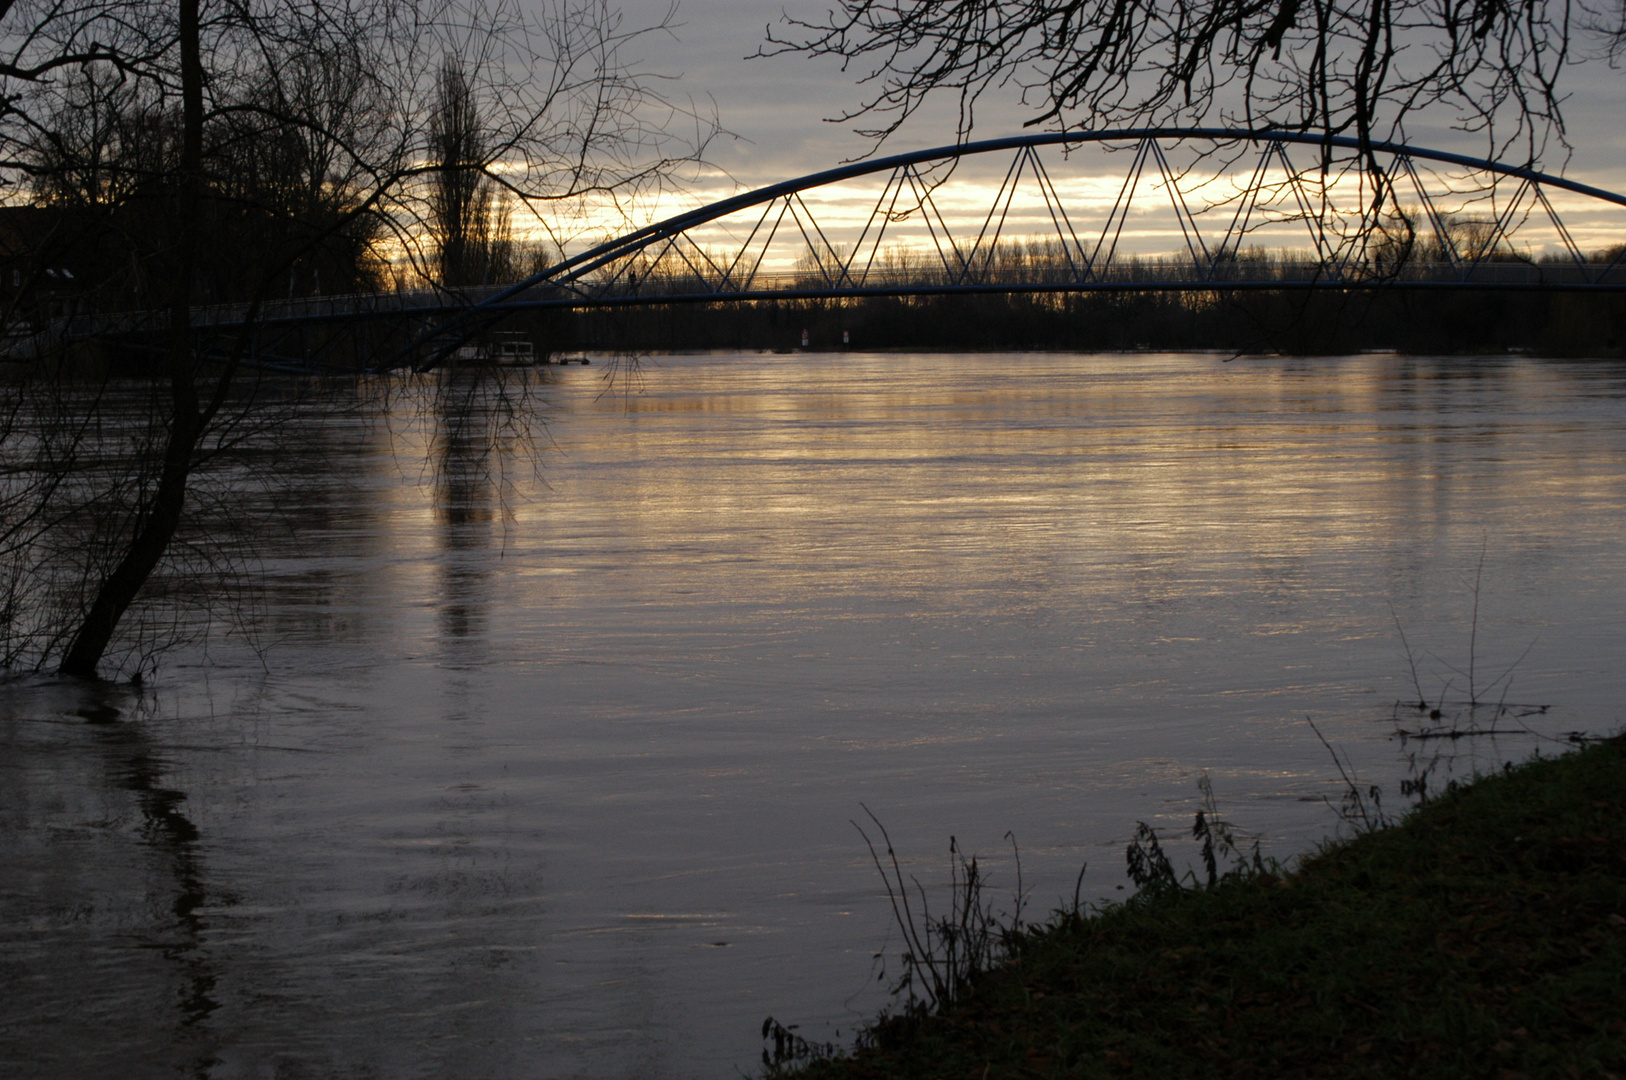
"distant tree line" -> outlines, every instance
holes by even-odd
[[[201,188],[190,209],[183,207],[182,110],[163,85],[129,78],[110,62],[93,62],[64,72],[37,132],[19,149],[26,200],[0,207],[0,259],[15,283],[0,282],[25,308],[36,299],[29,290],[59,301],[72,297],[81,310],[114,311],[163,305],[173,271],[163,256],[184,212],[207,239],[193,259],[192,302],[213,303],[376,291],[398,285],[456,287],[512,280],[530,265],[511,228],[514,198],[494,181],[490,120],[462,57],[443,56],[418,146],[403,146],[400,110],[358,47],[334,35],[317,50],[294,50],[242,67],[218,90],[200,133]],[[415,189],[379,198],[380,169]],[[12,312],[11,323],[62,313],[57,309]],[[400,194],[420,205],[412,216],[399,214]]]
[[[385,229],[377,216],[363,211],[371,186],[358,158],[338,147],[378,141],[381,114],[386,109],[358,58],[295,51],[275,67],[250,68],[222,87],[199,134],[200,189],[188,205],[183,190],[184,125],[179,101],[154,81],[129,78],[109,61],[66,70],[35,137],[22,150],[30,204],[7,209],[36,242],[35,257],[74,268],[85,302],[102,310],[163,305],[169,298],[173,268],[165,257],[182,214],[190,214],[205,242],[195,254],[192,301],[201,303],[255,299],[270,280],[277,293],[345,292],[377,288],[386,270],[377,250]]]
[[[550,346],[637,350],[800,348],[804,330],[811,348],[992,350],[1027,349],[1117,350],[1138,348],[1331,353],[1370,349],[1444,353],[1523,351],[1568,355],[1620,355],[1626,346],[1626,295],[1576,292],[1444,291],[1417,285],[1449,276],[1452,259],[1484,278],[1579,273],[1564,257],[1522,255],[1477,222],[1449,223],[1446,238],[1398,227],[1368,246],[1361,275],[1384,285],[1380,289],[1318,292],[1267,288],[1271,282],[1304,278],[1317,263],[1312,253],[1253,246],[1222,254],[1211,271],[1217,279],[1265,286],[1252,292],[1186,291],[1012,292],[600,308],[534,318],[526,324]],[[1006,240],[978,252],[886,251],[856,284],[933,287],[959,280],[1041,286],[1076,280],[1080,259],[1053,240]],[[661,265],[639,267],[641,293],[690,293],[703,287],[690,262],[666,256]],[[1191,259],[1132,258],[1115,261],[1110,277],[1127,283],[1190,279]],[[841,277],[839,258],[809,253],[792,272],[756,284],[810,289],[830,286]],[[1586,271],[1626,281],[1620,247],[1590,255]]]
[[[1385,348],[1407,353],[1474,354],[1527,351],[1543,355],[1612,356],[1626,355],[1626,295],[1597,293],[1447,292],[1396,289],[1381,292],[1133,293],[997,294],[691,305],[581,312],[568,321],[557,316],[526,321],[556,347],[632,351],[724,349],[789,350],[799,348],[805,330],[810,349],[990,351],[1033,349],[1090,351],[1211,349],[1294,354],[1335,354]]]

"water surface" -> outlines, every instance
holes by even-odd
[[[254,650],[227,627],[169,658],[145,691],[115,694],[119,723],[87,723],[89,691],[35,679],[0,691],[0,1067],[7,1076],[728,1077],[753,1067],[765,1014],[833,1038],[885,1001],[871,955],[896,950],[879,881],[851,821],[872,809],[925,883],[945,877],[948,836],[991,858],[996,884],[1015,884],[1006,831],[1017,839],[1035,908],[1058,904],[1085,861],[1084,898],[1121,896],[1123,845],[1138,820],[1185,830],[1206,769],[1228,816],[1281,858],[1308,849],[1335,826],[1336,775],[1306,716],[1391,793],[1419,744],[1394,740],[1395,701],[1417,696],[1394,620],[1406,630],[1425,694],[1466,697],[1473,582],[1479,578],[1476,690],[1516,662],[1507,701],[1552,708],[1516,721],[1549,736],[1619,727],[1626,555],[1626,368],[1619,363],[1377,357],[1235,360],[1203,355],[728,355],[659,358],[606,384],[602,367],[536,371],[507,425],[424,390],[372,388],[364,407],[300,425],[260,455],[273,478],[242,485],[267,580]],[[1457,773],[1560,745],[1521,732],[1464,747]]]

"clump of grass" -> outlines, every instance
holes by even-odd
[[[764,1020],[760,1036],[765,1043],[761,1056],[763,1077],[768,1080],[793,1074],[798,1067],[814,1062],[833,1060],[840,1055],[840,1047],[833,1043],[821,1043],[809,1040],[798,1033],[798,1025],[784,1025],[771,1016]]]
[[[947,913],[933,915],[927,889],[912,875],[906,882],[890,837],[881,821],[865,805],[863,809],[885,846],[884,860],[866,829],[854,822],[885,885],[896,927],[905,943],[900,957],[901,969],[889,992],[903,999],[904,1015],[914,1017],[942,1010],[961,998],[978,977],[1007,956],[1011,943],[1023,933],[1026,896],[1022,888],[1020,851],[1011,832],[1005,835],[1012,847],[1017,877],[1011,912],[997,914],[978,857],[965,855],[952,835],[949,847],[950,882]]]
[[[1481,681],[1478,644],[1479,614],[1488,539],[1483,541],[1472,578],[1463,583],[1471,599],[1465,664],[1454,664],[1429,651],[1428,655],[1439,665],[1434,674],[1441,682],[1437,697],[1432,703],[1422,684],[1417,655],[1392,604],[1389,609],[1407,664],[1416,699],[1412,702],[1395,701],[1396,733],[1403,739],[1461,739],[1479,736],[1536,734],[1522,723],[1523,718],[1547,713],[1548,705],[1509,702],[1514,673],[1536,644],[1534,638],[1517,657],[1488,682]],[[1403,710],[1424,714],[1433,725],[1407,729],[1401,725],[1400,714]],[[1461,679],[1467,698],[1452,699],[1449,695]],[[1515,727],[1497,726],[1504,717],[1514,721]],[[1586,740],[1585,732],[1580,734],[1577,744]]]
[[[1197,878],[1196,870],[1189,870],[1183,878],[1177,875],[1163,850],[1155,829],[1140,821],[1126,851],[1127,874],[1141,895],[1156,895],[1172,891],[1197,891],[1215,888],[1223,883],[1270,871],[1274,864],[1262,856],[1258,840],[1254,838],[1251,852],[1246,854],[1240,849],[1238,828],[1221,816],[1210,777],[1205,772],[1197,782],[1203,801],[1195,816],[1191,835],[1200,845],[1200,855],[1207,880]],[[1075,889],[1074,910],[1078,907]]]
[[[1331,744],[1308,715],[1305,720],[1331,757],[1342,781],[1342,796],[1340,804],[1334,807],[1328,798],[1328,804],[1343,823],[1351,827],[1357,835],[1371,833],[1391,826],[1393,821],[1382,808],[1382,788],[1376,784],[1363,786],[1358,779],[1358,775],[1346,752],[1342,752]],[[1426,791],[1426,778],[1421,789]]]
[[[1017,873],[1010,911],[997,911],[988,878],[977,855],[965,853],[953,835],[949,843],[949,883],[946,907],[934,909],[928,889],[912,874],[906,878],[885,824],[866,806],[861,805],[880,843],[862,825],[852,822],[868,848],[873,863],[882,880],[903,947],[897,958],[899,967],[888,988],[896,1003],[858,1036],[861,1046],[895,1040],[929,1017],[943,1013],[970,995],[979,979],[1013,959],[1014,948],[1026,932],[1025,912],[1028,900],[1022,881],[1020,849],[1012,833],[1007,832]],[[797,1074],[802,1068],[837,1059],[840,1050],[832,1044],[812,1042],[770,1016],[763,1023],[762,1075],[768,1079]],[[882,981],[887,980],[885,951],[876,954]],[[1075,884],[1073,915],[1081,913],[1078,893],[1084,870]]]

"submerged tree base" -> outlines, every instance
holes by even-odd
[[[1626,1077],[1626,736],[1563,757],[1539,759],[1447,793],[1393,827],[1330,846],[1286,875],[1265,873],[1198,891],[1165,890],[1082,919],[1067,915],[1021,939],[1010,962],[984,978],[960,1004],[937,1016],[880,1021],[851,1056],[809,1063],[797,1075],[810,1077],[1310,1077]]]

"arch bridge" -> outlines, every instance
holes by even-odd
[[[266,305],[251,320],[244,306],[198,309],[193,319],[209,350],[240,348],[253,364],[302,370],[428,368],[446,362],[522,311],[985,293],[1211,292],[1392,289],[1626,291],[1626,196],[1521,166],[1390,142],[1363,148],[1354,138],[1213,128],[1146,128],[1038,134],[958,144],[857,162],[736,194],[596,244],[510,286],[477,290],[317,298]],[[81,328],[81,334],[135,340],[161,331],[162,313],[135,313]]]

